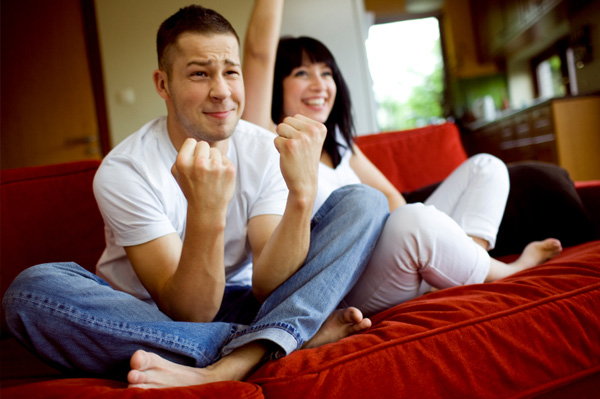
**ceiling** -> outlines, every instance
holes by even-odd
[[[415,15],[436,13],[440,11],[445,0],[364,0],[366,10],[374,13],[377,21],[389,20],[390,19],[405,19]]]

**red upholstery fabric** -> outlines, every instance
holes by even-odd
[[[92,181],[99,163],[98,161],[85,161],[72,163],[1,171],[1,205],[0,229],[2,233],[0,237],[1,257],[0,281],[2,297],[10,284],[20,271],[28,267],[41,263],[63,261],[74,261],[92,271],[104,248],[104,224],[92,193]],[[2,318],[2,332],[7,331]]]
[[[360,149],[395,186],[401,192],[411,191],[443,180],[457,167],[468,158],[462,144],[458,128],[454,124],[446,123],[441,125],[433,125],[416,129],[356,137],[356,143]]]
[[[3,389],[1,395],[3,399],[15,399],[19,398],[28,399],[69,399],[96,398],[111,399],[115,398],[124,399],[130,398],[159,399],[195,399],[199,398],[208,399],[238,398],[243,399],[260,399],[264,398],[261,388],[254,384],[233,381],[214,383],[205,385],[176,388],[152,389],[128,389],[126,384],[109,380],[91,379],[82,378],[78,379],[66,379],[43,382]]]
[[[495,283],[450,289],[427,295],[384,312],[373,318],[374,325],[369,331],[317,349],[296,352],[285,358],[266,364],[248,380],[261,386],[266,397],[284,397],[288,398],[323,397],[364,398],[369,397],[484,398],[532,397],[588,376],[591,384],[582,397],[591,397],[600,390],[600,240],[566,250],[564,254],[542,266]]]

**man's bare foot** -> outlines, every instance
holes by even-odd
[[[367,318],[363,318],[362,312],[358,309],[354,307],[347,307],[349,308],[335,310],[327,319],[316,334],[302,346],[302,349],[314,348],[329,343],[335,342],[350,335],[366,329],[371,326],[371,321]]]
[[[542,241],[536,241],[532,242],[527,245],[519,258],[515,261],[509,264],[504,263],[492,258],[490,265],[490,270],[485,280],[487,282],[491,282],[538,265],[556,256],[562,252],[562,246],[559,240],[553,238],[549,238]]]
[[[222,358],[215,363],[204,368],[195,368],[174,363],[155,354],[139,350],[134,353],[130,360],[131,369],[127,376],[129,387],[136,388],[162,388],[180,386],[200,385],[213,382],[234,380],[239,381],[244,379],[259,365],[267,350],[265,345],[258,342],[253,342],[236,349],[228,355]]]
[[[562,246],[559,240],[553,238],[549,238],[542,241],[536,241],[532,242],[527,245],[519,258],[514,262],[510,264],[513,266],[518,267],[523,270],[540,264],[558,255],[562,250]]]
[[[137,350],[130,360],[131,369],[127,376],[129,387],[138,388],[159,388],[194,385],[218,381],[215,376],[211,376],[210,370],[185,366],[171,362],[153,353],[146,352],[142,350]]]

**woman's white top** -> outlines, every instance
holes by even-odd
[[[318,177],[318,190],[313,210],[313,216],[327,199],[332,192],[341,187],[352,184],[360,184],[361,182],[358,176],[350,166],[350,160],[353,154],[351,149],[342,135],[338,131],[336,136],[341,157],[341,162],[334,169],[322,163],[319,164]]]

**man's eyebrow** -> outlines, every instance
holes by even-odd
[[[212,60],[193,60],[189,62],[188,61],[187,66],[197,65],[198,66],[210,66],[214,63],[213,62]],[[225,63],[226,65],[239,67],[240,63],[230,59],[225,59]]]
[[[230,59],[226,59],[225,62],[227,65],[234,66],[240,66],[240,63]]]
[[[187,66],[197,65],[198,66],[210,66],[212,63],[212,61],[208,60],[192,60],[187,63]]]

